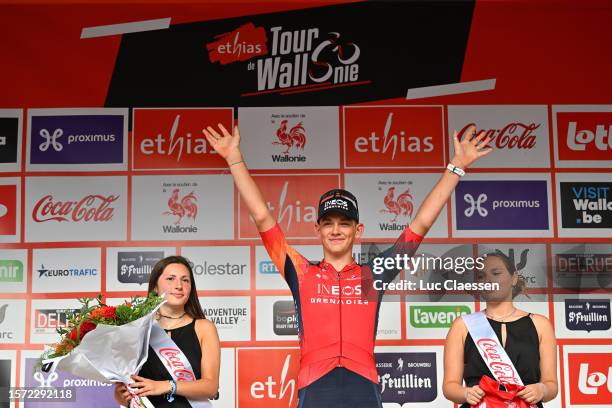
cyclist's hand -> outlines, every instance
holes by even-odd
[[[234,127],[233,134],[229,133],[222,124],[218,124],[219,132],[210,126],[209,126],[202,130],[208,142],[220,156],[228,162],[236,162],[242,160],[242,158],[239,146],[240,142],[240,134],[237,126]]]

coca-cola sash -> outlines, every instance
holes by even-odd
[[[477,348],[485,363],[497,381],[502,384],[511,384],[524,385],[516,369],[497,337],[494,331],[483,312],[476,312],[474,313],[462,316],[462,318]]]
[[[192,381],[196,380],[195,375],[190,363],[185,355],[180,349],[158,324],[155,320],[152,325],[150,341],[150,345],[175,381]],[[193,408],[211,408],[213,407],[209,400],[200,400],[196,401],[187,399]]]

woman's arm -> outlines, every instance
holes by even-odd
[[[220,344],[216,326],[211,321],[204,319],[198,319],[195,328],[199,338],[202,351],[201,372],[201,379],[194,381],[190,381],[177,382],[177,389],[176,393],[189,399],[193,399],[212,398],[217,394],[219,386],[220,364]]]
[[[537,401],[547,402],[555,398],[558,392],[557,371],[557,355],[556,340],[553,327],[548,319],[543,315],[532,314],[532,319],[538,333],[539,341],[540,367],[540,382],[535,384],[529,384],[516,395],[530,403],[539,402]]]
[[[478,385],[471,387],[463,387],[463,380],[464,350],[464,342],[467,335],[467,330],[461,318],[456,318],[451,327],[447,335],[444,350],[444,365],[443,394],[449,400],[459,404],[467,402],[473,405],[477,404],[484,395],[484,393]]]

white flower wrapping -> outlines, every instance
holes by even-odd
[[[166,302],[165,300],[148,314],[136,320],[120,326],[100,324],[83,338],[78,346],[67,355],[50,359],[43,361],[43,371],[53,372],[57,369],[68,372],[76,376],[101,382],[118,382],[128,384],[133,382],[130,375],[138,373],[148,357],[149,346],[152,327],[155,322],[155,314],[161,305]],[[132,398],[130,406],[132,408],[144,406],[148,408],[154,408],[147,398]]]

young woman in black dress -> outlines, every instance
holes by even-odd
[[[152,270],[148,288],[148,292],[166,293],[167,302],[161,306],[157,315],[158,323],[167,333],[186,356],[191,365],[196,377],[196,381],[176,381],[176,395],[173,401],[169,402],[166,396],[171,390],[171,382],[172,378],[154,351],[149,347],[148,359],[138,374],[131,376],[135,382],[130,387],[137,389],[138,395],[147,397],[156,408],[163,407],[181,408],[191,406],[187,399],[200,400],[213,398],[217,394],[219,383],[220,357],[220,344],[215,324],[205,318],[197,296],[192,268],[185,258],[178,256],[170,256],[159,261]],[[114,396],[121,405],[129,406],[130,395],[124,384],[117,384]]]
[[[524,281],[520,279],[512,261],[502,253],[497,252],[486,255],[483,269],[479,275],[480,280],[499,283],[500,290],[485,293],[486,305],[484,312],[497,336],[526,386],[516,395],[529,403],[542,407],[542,403],[554,399],[558,393],[557,372],[557,351],[554,330],[549,320],[544,316],[523,311],[514,306],[512,299],[524,290]],[[458,317],[452,325],[447,336],[444,351],[444,369],[443,392],[446,398],[466,408],[479,403],[485,394],[478,384],[483,375],[494,378],[478,351],[462,319]]]

